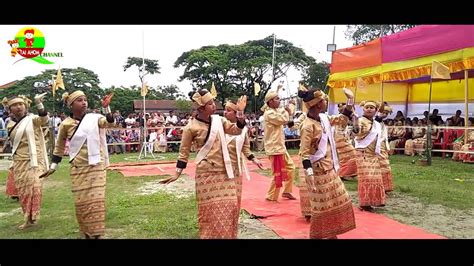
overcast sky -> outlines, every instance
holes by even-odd
[[[140,57],[144,54],[145,58],[159,60],[161,74],[146,77],[150,86],[175,84],[182,89],[183,93],[187,93],[192,88],[190,81],[178,82],[178,77],[183,74],[183,68],[174,68],[173,65],[177,58],[184,52],[208,45],[233,44],[240,44],[250,40],[262,39],[275,33],[277,38],[286,40],[303,49],[307,55],[314,57],[318,62],[322,61],[331,62],[331,53],[326,51],[326,45],[332,42],[334,25],[0,25],[1,50],[0,55],[0,85],[29,76],[40,74],[44,69],[71,68],[82,67],[92,70],[99,76],[101,82],[100,87],[140,85],[137,68],[122,71],[128,56]],[[47,58],[56,64],[50,65],[40,64],[31,60],[23,60],[13,65],[20,57],[12,58],[10,54],[11,49],[7,41],[13,39],[21,28],[31,26],[40,30],[44,35],[46,43],[44,52],[63,52],[63,58]],[[336,25],[335,41],[338,49],[352,46],[351,41],[347,40],[344,35],[346,25]],[[295,92],[300,75],[296,72],[291,72],[284,80],[291,91]]]

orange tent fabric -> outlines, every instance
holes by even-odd
[[[343,49],[338,50],[333,52],[332,57],[332,61],[330,69],[332,73],[342,72],[352,70],[378,66],[382,64],[382,56],[381,39],[377,39],[370,42],[363,44]]]

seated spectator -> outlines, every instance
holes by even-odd
[[[402,112],[401,111],[397,111],[397,113],[394,119],[397,123],[399,121],[404,122],[405,120],[405,118]]]
[[[438,125],[440,121],[441,122],[444,123],[443,119],[438,114],[439,110],[438,109],[434,109],[432,115],[430,115],[429,119],[432,123],[434,125]]]
[[[464,126],[465,124],[465,120],[462,116],[461,118],[461,110],[457,110],[455,115],[450,118],[447,119],[450,119],[452,122],[452,126]]]

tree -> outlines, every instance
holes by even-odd
[[[303,74],[303,80],[306,85],[313,88],[318,88],[323,89],[326,93],[326,87],[327,81],[329,77],[330,72],[329,65],[328,63],[323,61],[323,62],[319,63],[315,63],[311,64],[308,68],[306,68]]]
[[[184,97],[184,96],[180,91],[180,90],[176,85],[172,84],[173,85],[168,85],[163,87],[159,86],[157,88],[152,94],[154,93],[156,98],[162,100],[160,99],[167,100],[176,100],[177,98]]]
[[[158,60],[144,59],[136,57],[128,57],[127,60],[126,64],[124,66],[124,71],[126,71],[131,67],[135,66],[138,68],[139,72],[139,76],[141,84],[143,84],[143,80],[146,75],[151,74],[160,74],[160,69],[159,65]],[[145,63],[145,67],[143,70],[143,61]]]
[[[136,86],[132,86],[131,88],[121,87],[117,88],[113,86],[107,90],[106,88],[107,93],[112,92],[114,93],[114,97],[110,105],[111,110],[114,112],[117,110],[120,111],[121,115],[125,117],[130,113],[134,112],[133,101],[135,100],[139,100],[142,98],[140,94],[140,88]]]
[[[119,110],[122,115],[125,116],[135,111],[133,106],[134,100],[142,100],[143,98],[140,93],[142,88],[134,85],[129,88],[121,87],[117,88],[113,86],[110,88],[106,89],[106,93],[114,91],[114,97],[112,101],[110,106],[112,111]],[[175,84],[169,85],[163,87],[159,86],[155,88],[150,86],[147,96],[147,100],[174,100],[183,95],[179,93],[179,89]]]
[[[185,67],[183,75],[178,79],[181,81],[185,79],[192,81],[194,87],[206,88],[206,89],[210,90],[212,82],[214,82],[218,93],[218,97],[222,102],[231,95],[236,92],[236,88],[232,85],[232,78],[228,75],[232,70],[230,55],[230,50],[234,48],[229,45],[220,45],[218,46],[204,46],[197,50],[193,50],[183,53],[177,60],[174,65],[175,68],[183,66]]]
[[[35,94],[46,92],[49,92],[44,102],[45,108],[49,111],[53,111],[53,103],[55,112],[69,112],[68,108],[64,106],[61,99],[62,95],[65,91],[71,93],[76,90],[82,90],[88,97],[89,108],[99,108],[101,99],[105,94],[104,90],[101,89],[98,84],[100,83],[98,75],[92,71],[84,68],[79,67],[74,69],[68,68],[61,69],[66,90],[57,90],[54,99],[52,99],[51,84],[52,75],[56,75],[58,70],[52,69],[42,71],[42,73],[35,76],[29,76],[19,81],[7,90],[0,91],[0,98],[6,97],[10,97],[22,94],[32,99]]]
[[[181,99],[177,99],[179,100],[176,100],[176,107],[179,112],[188,113],[190,113],[192,109],[192,102],[188,100]]]
[[[351,39],[354,45],[357,45],[371,41],[378,38],[382,36],[393,34],[397,32],[409,29],[417,25],[411,25],[407,24],[401,25],[363,25],[348,25],[345,34],[347,39]]]
[[[285,40],[277,39],[275,47],[275,68],[272,69],[273,36],[269,36],[261,40],[257,40],[249,41],[243,44],[235,45],[204,46],[199,49],[185,52],[177,59],[174,65],[176,67],[184,67],[184,72],[180,80],[189,79],[195,87],[204,87],[210,89],[212,81],[214,82],[218,93],[217,99],[223,104],[227,98],[238,95],[245,95],[249,96],[249,100],[248,109],[253,109],[256,100],[259,107],[263,100],[265,94],[275,80],[286,75],[286,72],[291,68],[302,70],[315,62],[314,58],[307,56],[301,48],[296,47],[291,43]],[[262,89],[258,97],[254,97],[254,82],[259,83]]]

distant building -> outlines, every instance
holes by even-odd
[[[15,85],[18,81],[19,80],[15,80],[15,81],[10,82],[3,85],[0,85],[0,90],[6,89],[11,87]]]

